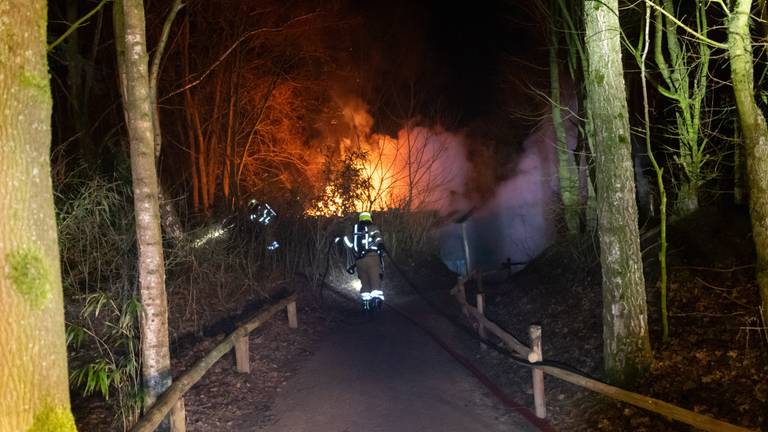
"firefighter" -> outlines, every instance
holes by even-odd
[[[358,221],[354,224],[351,237],[345,235],[344,242],[349,251],[354,258],[354,264],[347,269],[352,274],[356,270],[361,283],[361,298],[364,308],[368,308],[371,301],[379,307],[384,298],[381,284],[384,276],[383,271],[383,255],[385,251],[383,237],[378,227],[373,224],[371,212],[363,212],[358,215]]]

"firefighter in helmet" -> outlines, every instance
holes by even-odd
[[[368,307],[372,299],[378,305],[384,298],[381,283],[384,277],[383,270],[383,255],[385,251],[383,237],[378,227],[373,224],[371,212],[361,212],[358,216],[358,220],[353,227],[352,236],[344,236],[344,242],[350,253],[354,259],[354,263],[347,268],[351,274],[356,270],[361,283],[361,298],[364,307]]]

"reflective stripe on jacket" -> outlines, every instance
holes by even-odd
[[[354,225],[353,231],[351,240],[348,236],[343,237],[346,246],[353,250],[355,257],[359,259],[370,253],[380,253],[383,242],[383,237],[379,229],[373,224],[362,222]]]

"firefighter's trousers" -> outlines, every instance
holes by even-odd
[[[370,292],[374,290],[381,290],[381,284],[380,273],[382,272],[379,255],[372,253],[356,261],[357,274],[361,282],[361,292]]]

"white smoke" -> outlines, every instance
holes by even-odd
[[[550,116],[544,118],[523,143],[522,152],[513,164],[507,168],[508,179],[497,185],[491,198],[484,202],[475,202],[468,191],[469,180],[480,167],[473,167],[468,158],[469,143],[464,133],[446,131],[439,127],[403,127],[395,137],[371,133],[374,123],[366,105],[356,97],[343,99],[342,111],[345,122],[358,134],[356,144],[368,154],[367,172],[377,195],[382,197],[378,208],[406,207],[412,210],[434,210],[447,221],[438,230],[441,246],[441,256],[448,266],[456,272],[463,272],[465,261],[461,226],[454,220],[472,212],[466,223],[467,237],[472,267],[487,270],[497,268],[504,261],[527,262],[541,252],[555,240],[555,220],[558,204],[557,150]],[[577,131],[572,123],[567,122],[568,146],[573,151]]]

